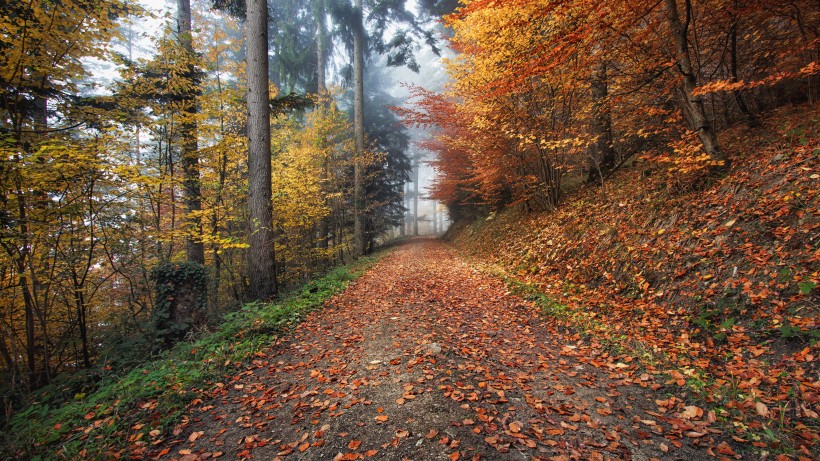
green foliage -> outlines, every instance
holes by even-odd
[[[188,321],[192,319],[175,319],[174,312],[178,308],[177,303],[181,291],[189,291],[197,296],[194,309],[204,313],[207,305],[208,270],[206,266],[192,262],[182,262],[178,263],[164,262],[153,269],[151,275],[155,282],[156,298],[155,308],[152,314],[152,318],[157,330],[156,333],[168,342],[181,339],[191,326]]]
[[[798,283],[799,291],[800,289],[801,294],[806,295],[810,294],[813,289],[817,286],[814,282],[808,281],[804,281],[806,282],[802,282]]]
[[[86,458],[110,458],[123,452],[130,436],[155,429],[165,430],[174,424],[188,404],[219,379],[235,371],[234,367],[261,350],[274,344],[277,338],[287,333],[311,311],[320,308],[327,299],[343,290],[382,256],[375,255],[336,269],[294,291],[280,301],[272,304],[251,303],[228,315],[217,331],[197,341],[179,343],[138,367],[126,372],[102,375],[95,389],[68,397],[51,386],[44,389],[31,404],[13,417],[3,432],[5,438],[0,445],[0,459],[30,459],[77,458],[82,450]],[[158,271],[168,277],[192,276],[205,277],[199,268],[173,269],[163,268]]]

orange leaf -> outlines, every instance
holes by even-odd
[[[720,443],[717,447],[717,449],[718,453],[726,455],[734,456],[736,454],[733,450],[728,444],[726,441]]]

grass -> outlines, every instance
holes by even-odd
[[[293,291],[275,303],[251,303],[227,315],[218,330],[195,341],[179,343],[159,356],[128,372],[107,374],[88,394],[76,394],[73,399],[61,401],[53,390],[45,389],[34,402],[13,416],[5,429],[0,454],[1,459],[59,459],[128,457],[127,449],[141,446],[151,430],[167,432],[180,420],[189,404],[220,379],[235,373],[244,362],[285,335],[310,312],[319,308],[333,295],[339,293],[382,257],[384,253],[361,259],[350,265],[339,267]]]

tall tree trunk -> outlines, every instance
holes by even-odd
[[[664,0],[667,12],[667,20],[675,39],[678,71],[682,74],[683,94],[682,102],[690,117],[693,128],[697,131],[705,152],[714,160],[722,163],[721,169],[728,168],[729,162],[724,152],[720,148],[713,123],[707,116],[702,96],[692,94],[697,86],[697,76],[690,57],[688,33],[692,12],[691,0],[684,0],[685,19],[682,23],[678,10],[677,0]]]
[[[32,389],[39,387],[36,356],[35,314],[36,310],[34,297],[31,292],[26,274],[30,248],[28,241],[28,224],[25,200],[22,185],[18,180],[16,184],[16,194],[18,209],[19,229],[22,240],[19,251],[15,256],[15,261],[18,279],[22,292],[24,304],[26,347],[26,368],[29,385]]]
[[[326,23],[325,0],[315,0],[315,5],[317,45],[317,91],[318,101],[317,110],[322,117],[325,113],[327,92],[326,85],[326,44],[327,38]],[[330,214],[319,221],[318,230],[318,247],[322,249],[327,249],[329,244]],[[330,171],[329,158],[325,157],[323,164],[323,173],[325,181],[329,181]]]
[[[317,61],[317,92],[321,97],[326,91],[326,56],[327,38],[326,9],[325,0],[315,0],[316,9],[315,10],[316,21]],[[324,109],[323,104],[319,104],[319,110]]]
[[[593,182],[603,178],[615,166],[616,160],[613,145],[611,114],[608,104],[608,87],[606,63],[601,63],[592,75],[590,89],[591,89],[592,111],[591,128],[593,135],[598,136],[595,142],[590,148],[590,169],[587,181]]]
[[[355,0],[353,32],[354,58],[354,132],[356,152],[354,163],[354,255],[359,256],[365,253],[364,209],[365,208],[362,164],[365,154],[365,145],[363,119],[363,102],[364,43],[363,17],[362,0]]]
[[[247,98],[248,114],[248,170],[249,242],[248,256],[249,296],[253,299],[269,300],[277,294],[277,283],[275,265],[274,238],[272,227],[272,211],[270,109],[268,82],[269,63],[268,58],[268,12],[266,0],[248,0],[246,27],[248,92]]]
[[[185,196],[186,218],[186,260],[204,265],[204,252],[202,219],[199,213],[201,209],[201,199],[198,150],[198,134],[196,118],[197,112],[195,95],[193,90],[196,86],[196,69],[194,63],[195,57],[192,42],[192,25],[190,0],[177,0],[177,39],[185,54],[185,65],[184,78],[193,86],[182,96],[181,151],[181,165],[184,177],[183,182]]]
[[[418,237],[419,233],[418,227],[419,219],[418,212],[419,190],[419,165],[420,155],[417,151],[414,155],[413,172],[414,177],[413,181],[414,185],[413,204],[413,235]]]
[[[734,84],[739,81],[738,74],[737,41],[737,27],[739,19],[735,15],[733,10],[731,17],[733,21],[730,30],[730,74],[731,80]],[[756,127],[759,122],[746,103],[741,90],[734,90],[733,93],[736,104],[744,116],[749,127]],[[735,1],[735,8],[737,8],[737,1]]]
[[[406,208],[403,212],[401,224],[399,230],[399,237],[405,237],[406,233],[406,229],[407,213],[406,209],[407,199],[407,183],[402,184],[402,206]]]

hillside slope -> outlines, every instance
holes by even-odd
[[[818,275],[820,268],[820,216],[818,205],[820,150],[817,108],[804,106],[780,112],[754,131],[738,126],[722,135],[734,167],[723,179],[691,179],[665,171],[650,156],[641,158],[609,181],[604,189],[586,188],[574,193],[555,213],[525,214],[513,209],[469,223],[457,223],[448,235],[456,248],[463,253],[488,262],[491,270],[503,272],[511,285],[540,298],[545,310],[577,329],[609,344],[611,353],[640,359],[647,372],[664,376],[668,386],[681,386],[708,405],[733,433],[736,441],[752,443],[763,452],[809,456],[816,455],[820,390],[817,361],[820,335]]]

